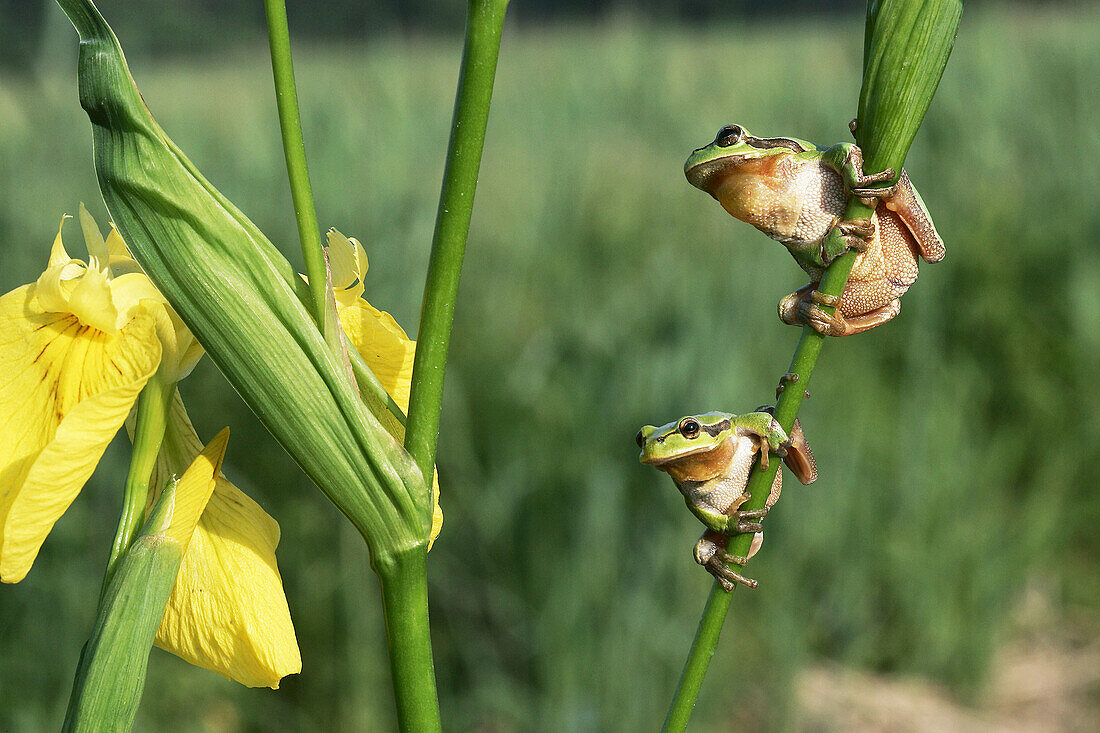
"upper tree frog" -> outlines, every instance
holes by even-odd
[[[777,472],[765,508],[753,511],[742,511],[738,508],[750,497],[745,489],[757,452],[763,467],[767,468],[770,452],[778,453],[803,484],[812,483],[817,475],[814,458],[797,421],[789,438],[776,420],[768,412],[758,411],[742,415],[714,412],[686,417],[660,427],[644,426],[635,437],[641,450],[639,460],[669,474],[684,497],[688,507],[707,527],[694,549],[695,560],[713,575],[726,591],[732,591],[735,581],[754,588],[758,582],[730,569],[726,563],[742,565],[757,552],[762,542],[761,520],[779,497],[782,484],[782,471]],[[754,532],[751,548],[746,557],[730,555],[725,550],[731,534]]]
[[[855,144],[841,143],[825,149],[796,138],[758,138],[736,124],[723,127],[713,142],[692,152],[684,167],[691,184],[711,194],[731,214],[784,244],[812,280],[779,303],[780,319],[791,324],[805,322],[823,334],[837,336],[862,332],[890,320],[900,312],[900,298],[917,278],[917,254],[930,263],[942,260],[946,251],[925,207],[903,169],[896,183],[886,188],[869,187],[894,180],[893,169],[864,176],[861,150]],[[840,299],[816,291],[825,267],[845,250],[827,251],[826,236],[834,227],[839,228],[845,245],[860,252]],[[870,219],[841,220],[849,196],[857,196],[877,209]],[[836,315],[827,315],[817,304],[837,306]]]

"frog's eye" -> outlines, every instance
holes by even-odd
[[[697,438],[700,433],[701,427],[698,421],[692,418],[685,418],[679,423],[678,428],[679,432],[686,438],[691,439]]]
[[[737,125],[727,125],[720,130],[716,136],[715,143],[720,147],[728,147],[738,143],[743,135],[743,129]]]
[[[644,448],[645,442],[645,437],[642,430],[639,430],[636,436],[636,442],[640,448]]]

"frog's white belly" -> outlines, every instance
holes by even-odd
[[[756,452],[755,444],[750,437],[737,437],[729,439],[736,441],[728,469],[724,474],[708,481],[683,487],[685,497],[695,506],[706,507],[720,514],[728,516],[747,498],[743,494]]]
[[[769,228],[759,227],[769,236],[785,244],[797,247],[819,244],[843,213],[846,201],[841,175],[819,162],[813,162],[791,167],[781,179],[781,188],[777,192],[775,208]]]

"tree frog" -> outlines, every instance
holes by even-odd
[[[659,427],[647,425],[637,432],[636,440],[641,450],[639,461],[669,474],[684,497],[689,509],[707,528],[693,549],[695,560],[714,576],[728,593],[738,582],[755,589],[757,582],[727,567],[729,563],[742,565],[758,551],[763,539],[761,521],[779,497],[782,485],[782,471],[777,472],[765,508],[752,511],[742,511],[738,508],[750,497],[745,489],[757,452],[762,466],[767,468],[771,451],[779,454],[803,484],[816,480],[817,472],[813,455],[797,421],[789,437],[769,412],[757,411],[741,415],[719,412],[688,416]],[[750,551],[744,558],[725,552],[731,534],[754,533]]]
[[[823,148],[797,138],[757,138],[738,125],[723,126],[712,143],[694,151],[684,165],[688,182],[713,196],[731,215],[754,226],[772,238],[783,243],[812,280],[779,303],[780,319],[789,324],[807,323],[823,334],[835,336],[856,334],[887,322],[900,312],[900,298],[917,279],[918,253],[926,262],[939,262],[946,251],[922,200],[903,169],[894,184],[884,188],[871,187],[894,180],[893,168],[864,176],[861,148],[849,142]],[[849,279],[839,299],[816,291],[825,268],[848,247],[859,252]],[[876,209],[870,219],[842,220],[849,196],[855,196]],[[845,247],[831,252],[825,238],[834,227],[840,230]],[[826,314],[818,305],[836,306],[835,315]]]

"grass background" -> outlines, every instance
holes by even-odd
[[[699,527],[666,477],[636,463],[636,428],[711,409],[743,412],[769,400],[798,337],[775,319],[775,302],[805,280],[781,246],[730,217],[682,179],[681,162],[723,124],[735,120],[759,135],[789,134],[825,143],[845,139],[858,92],[862,17],[690,28],[630,20],[506,31],[454,336],[438,459],[447,521],[430,563],[433,629],[443,713],[450,730],[649,730],[662,720],[710,583],[690,558]],[[822,471],[816,486],[789,484],[751,569],[761,590],[738,593],[697,711],[696,727],[727,728],[736,702],[741,720],[778,729],[799,725],[791,690],[799,670],[820,660],[938,680],[964,701],[979,695],[992,650],[1024,630],[1013,620],[1026,592],[1045,598],[1043,625],[1070,627],[1087,640],[1100,632],[1100,502],[1100,387],[1099,137],[1095,131],[1100,11],[1094,4],[1045,8],[1009,5],[967,10],[953,58],[907,164],[949,248],[943,264],[924,267],[897,320],[864,336],[827,343],[802,418]],[[182,387],[201,436],[233,426],[225,472],[281,522],[280,563],[306,667],[277,691],[246,689],[154,650],[139,730],[386,730],[394,726],[378,594],[362,542],[267,435],[208,361]],[[458,39],[387,35],[364,45],[307,46],[296,50],[300,92],[320,221],[364,241],[370,258],[366,297],[415,331],[460,50]],[[26,581],[0,591],[0,731],[52,729],[61,721],[117,515],[128,448],[117,440],[84,491],[54,530]],[[208,59],[131,58],[136,79],[157,119],[209,178],[299,262],[265,48],[247,45]],[[75,40],[60,25],[55,48],[25,73],[0,74],[0,290],[10,290],[41,272],[60,216],[84,201],[104,221],[91,164],[88,123],[75,99]],[[127,18],[110,18],[126,46]]]

